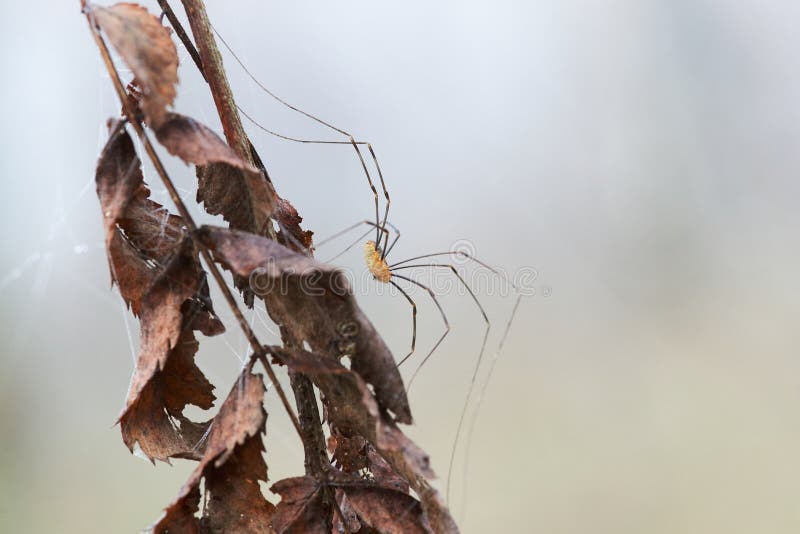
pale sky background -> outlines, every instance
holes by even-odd
[[[510,272],[527,267],[538,270],[537,295],[524,301],[481,408],[467,476],[457,457],[452,506],[464,532],[538,532],[551,534],[800,533],[800,328],[800,209],[800,63],[800,3],[756,0],[407,2],[208,1],[211,20],[258,78],[282,97],[375,144],[393,198],[391,219],[404,233],[393,255],[396,259],[446,249],[459,240],[469,240],[481,258]],[[120,109],[76,2],[4,2],[0,28],[1,203],[0,309],[0,532],[136,532],[155,522],[194,466],[188,462],[154,466],[128,453],[115,426],[133,366],[128,328],[136,338],[137,324],[110,289],[93,178],[96,159],[105,138],[105,120]],[[280,193],[292,201],[320,237],[371,215],[371,196],[353,153],[344,147],[293,146],[248,126]],[[443,488],[456,423],[481,337],[482,321],[467,297],[443,296],[454,330],[416,382],[410,399],[418,424],[408,432],[429,452]],[[329,132],[282,108],[260,91],[226,52],[226,64],[240,104],[269,128],[300,137],[333,138]],[[358,279],[360,300],[398,357],[406,353],[411,331],[410,312],[402,296],[377,295],[372,282]],[[302,451],[272,392],[266,442],[271,482],[302,473]],[[222,339],[204,340],[198,361],[224,397],[246,351],[241,336],[232,328]],[[182,48],[178,110],[219,128],[209,93]],[[423,293],[413,294],[420,304],[419,352],[431,347],[442,322]],[[168,165],[188,201],[194,198],[194,171],[172,159]],[[497,332],[502,327],[512,299],[482,294]],[[157,200],[168,201],[151,168],[144,169]],[[360,274],[359,250],[336,261]]]

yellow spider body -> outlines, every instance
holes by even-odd
[[[376,243],[373,241],[367,241],[364,247],[365,259],[368,269],[375,279],[384,283],[388,283],[392,276],[389,266],[386,261],[382,257],[382,252],[376,247]]]

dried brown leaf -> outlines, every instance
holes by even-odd
[[[270,350],[277,360],[297,372],[305,374],[323,393],[328,418],[341,434],[352,436],[359,435],[367,439],[384,458],[389,452],[405,466],[404,472],[399,473],[405,478],[431,478],[435,476],[431,469],[428,455],[403,434],[393,423],[382,416],[375,399],[364,380],[356,373],[329,358],[303,350],[291,350],[270,346]]]
[[[214,402],[213,388],[193,362],[198,346],[192,330],[198,329],[209,335],[220,333],[223,329],[211,306],[205,277],[192,242],[184,233],[181,218],[169,214],[162,206],[148,199],[149,191],[143,182],[140,164],[131,139],[118,122],[110,124],[111,134],[98,162],[96,183],[106,228],[106,244],[113,282],[117,283],[124,299],[140,319],[141,340],[140,351],[125,408],[120,418],[123,440],[132,451],[137,444],[149,458],[165,460],[172,456],[191,457],[197,456],[196,445],[206,426],[190,421],[181,415],[187,403],[208,409]]]
[[[433,532],[420,502],[405,492],[382,486],[371,481],[331,472],[329,480],[318,480],[309,476],[289,478],[276,482],[270,490],[281,495],[281,500],[277,505],[273,519],[273,526],[277,533],[329,533],[332,528],[326,523],[333,518],[334,528],[341,528],[343,519],[351,532],[364,532],[399,533],[418,533],[425,534]],[[338,505],[335,518],[331,517],[334,510],[325,507],[326,488],[335,490],[334,494]],[[339,510],[345,517],[339,516]]]
[[[198,184],[197,201],[203,203],[207,212],[213,215],[222,215],[232,228],[266,236],[275,205],[275,194],[271,185],[262,175],[258,175],[236,168],[224,163],[214,163],[197,168]],[[254,296],[246,279],[234,274],[234,281],[237,288],[242,291],[246,304],[252,308]]]
[[[313,231],[304,230],[299,226],[303,219],[298,213],[295,207],[289,201],[278,196],[276,204],[274,216],[279,223],[282,233],[287,232],[289,236],[282,236],[285,243],[297,252],[303,253],[307,250],[311,250],[313,245]]]
[[[273,493],[281,494],[281,500],[276,507],[271,527],[279,534],[330,534],[331,527],[330,507],[323,502],[323,491],[318,482],[312,477],[295,477],[281,480],[272,485],[270,489]]]
[[[367,443],[366,439],[359,435],[351,436],[346,436],[337,429],[332,430],[331,438],[335,436],[336,444],[333,453],[333,459],[337,467],[347,473],[353,473],[363,469],[367,468],[369,464],[366,451]]]
[[[162,25],[157,17],[151,14],[141,5],[130,3],[119,3],[109,7],[90,5],[91,14],[95,22],[103,31],[113,46],[133,72],[143,92],[141,107],[145,114],[148,125],[157,126],[164,119],[168,106],[172,105],[176,95],[178,58],[176,48],[168,30]]]
[[[120,418],[123,440],[132,451],[137,444],[142,452],[152,459],[166,460],[171,457],[178,457],[199,459],[202,454],[202,437],[208,427],[208,423],[194,423],[181,414],[188,403],[204,409],[210,408],[214,403],[213,387],[195,364],[194,359],[198,344],[191,329],[187,328],[181,334],[174,348],[168,351],[157,351],[152,348],[142,348],[125,410]],[[163,353],[163,368],[158,368],[159,358]]]
[[[410,488],[408,482],[397,474],[381,455],[377,453],[375,449],[372,445],[368,444],[366,448],[367,463],[373,479],[378,484],[384,487],[397,490],[407,494]]]
[[[267,481],[267,467],[262,455],[264,451],[261,436],[264,431],[267,416],[262,404],[265,389],[261,375],[252,374],[248,366],[239,378],[212,422],[203,457],[175,500],[169,505],[164,515],[152,529],[156,533],[193,532],[226,532],[235,533],[268,532],[275,507],[265,499],[259,487],[259,481]],[[205,477],[205,490],[209,497],[201,518],[195,517],[201,497],[199,487],[201,480]]]
[[[426,480],[435,476],[431,470],[428,455],[408,438],[392,423],[381,416],[375,400],[364,381],[355,373],[323,356],[301,350],[289,350],[270,346],[270,350],[277,359],[295,371],[305,373],[322,392],[328,418],[338,431],[347,435],[361,435],[371,443],[382,458],[386,460],[396,474],[403,478],[420,497],[422,509],[433,531],[439,533],[456,533],[458,529],[446,505],[437,492]],[[391,489],[402,493],[402,489],[395,484],[391,484]],[[381,478],[388,481],[392,478],[385,474]]]
[[[392,489],[378,486],[349,486],[342,486],[352,509],[357,513],[362,522],[382,533],[391,534],[409,534],[418,533],[427,534],[433,532],[421,505],[417,500],[406,493]]]
[[[213,215],[222,215],[232,228],[262,235],[265,231],[274,207],[274,192],[263,176],[249,173],[223,163],[215,163],[197,168],[198,184],[197,201],[204,203],[206,211]]]
[[[335,267],[317,262],[311,258],[294,252],[275,242],[253,234],[212,227],[202,227],[197,237],[213,251],[215,259],[237,275],[250,280],[250,287],[265,300],[272,319],[278,324],[290,327],[294,335],[310,344],[312,349],[335,364],[345,354],[351,358],[353,370],[373,387],[378,403],[384,412],[391,412],[397,422],[411,423],[412,419],[403,383],[390,351],[371,323],[357,305],[345,275]]]
[[[370,534],[371,528],[361,523],[356,512],[352,507],[345,493],[340,488],[335,491],[335,497],[338,505],[333,520],[333,527],[332,532],[336,534],[348,531],[360,534]]]
[[[215,133],[209,128],[192,118],[176,113],[167,113],[164,120],[155,131],[157,139],[172,154],[182,159],[185,163],[201,166],[213,163],[225,163],[231,166],[260,176],[260,171],[255,167],[244,161]]]

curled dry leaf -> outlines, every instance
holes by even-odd
[[[276,193],[262,171],[242,159],[213,131],[201,123],[189,117],[175,113],[167,113],[163,122],[155,129],[157,139],[170,153],[179,157],[186,163],[196,165],[198,180],[197,201],[204,204],[206,211],[213,215],[222,215],[232,228],[262,235],[266,234],[276,203]],[[235,276],[235,285],[243,292],[247,306],[252,307],[253,295],[244,279]],[[298,228],[295,222],[292,228]]]
[[[192,330],[200,330],[209,336],[222,332],[224,328],[211,307],[205,275],[199,263],[195,247],[184,231],[180,218],[170,214],[159,204],[148,199],[149,191],[144,184],[140,164],[131,139],[120,123],[111,122],[111,135],[98,162],[96,182],[106,229],[106,245],[113,282],[117,284],[124,299],[140,319],[141,338],[140,351],[125,408],[120,418],[123,439],[131,450],[137,445],[149,458],[165,460],[173,456],[192,457],[197,455],[195,447],[206,425],[191,422],[181,414],[189,403],[207,409],[214,401],[213,388],[193,361],[198,346]]]
[[[307,476],[284,479],[273,484],[270,490],[282,496],[276,507],[272,525],[278,534],[302,533],[331,533],[331,527],[327,522],[333,518],[328,516],[331,512],[325,510],[325,488],[334,489],[338,507],[346,517],[335,517],[334,525],[342,526],[343,519],[349,530],[361,532],[373,529],[377,532],[392,534],[427,534],[433,532],[419,501],[406,493],[378,485],[371,481],[338,475],[331,473],[333,479],[322,481]]]
[[[109,7],[96,6],[87,2],[87,6],[97,26],[101,28],[113,46],[134,74],[143,92],[141,107],[150,126],[158,126],[164,118],[176,95],[178,58],[176,48],[171,38],[169,30],[162,25],[157,17],[151,14],[142,6],[131,3],[119,3]]]
[[[273,187],[260,175],[255,175],[223,163],[213,163],[205,166],[197,167],[198,186],[197,201],[203,203],[207,212],[213,215],[222,215],[232,228],[263,235],[267,234],[274,205],[275,197]],[[252,309],[254,299],[254,294],[248,283],[247,278],[234,274],[234,285],[241,291],[246,305]]]
[[[410,488],[408,482],[397,474],[381,455],[377,453],[374,447],[369,443],[366,448],[366,454],[368,466],[373,479],[381,486],[403,492],[408,493]]]
[[[312,237],[314,232],[302,229],[300,225],[303,219],[299,214],[296,208],[287,200],[280,197],[276,191],[275,196],[275,203],[273,215],[274,219],[278,222],[280,242],[297,252],[309,255],[313,248],[313,244]],[[271,180],[264,164],[254,146],[250,142],[250,154],[254,163],[264,175],[271,184]]]
[[[413,473],[409,478],[421,477],[432,478],[436,476],[431,469],[428,455],[403,434],[394,424],[381,415],[378,404],[364,380],[356,373],[329,358],[303,350],[269,347],[269,351],[281,362],[293,370],[307,375],[323,394],[328,419],[336,428],[338,433],[353,437],[359,434],[371,443],[383,457],[390,452],[404,463],[406,474]]]
[[[366,439],[359,435],[351,436],[346,436],[340,432],[337,428],[333,428],[331,434],[334,444],[332,458],[338,468],[347,473],[352,473],[357,472],[368,467],[369,463],[366,450],[367,444]]]
[[[270,346],[269,351],[280,361],[295,371],[307,375],[322,392],[330,423],[341,433],[349,436],[360,435],[366,438],[397,475],[401,476],[419,496],[424,514],[433,531],[439,533],[456,533],[458,529],[446,505],[437,492],[426,480],[435,476],[430,467],[428,455],[408,438],[392,423],[381,416],[376,402],[365,382],[358,375],[326,357],[301,350],[290,350]],[[402,493],[402,488],[393,483],[388,489]],[[381,479],[390,480],[390,476],[384,473]],[[381,468],[387,466],[375,463]]]
[[[259,487],[259,481],[267,481],[267,467],[262,454],[264,450],[261,436],[264,432],[267,415],[263,408],[262,401],[265,390],[262,377],[252,373],[249,366],[242,373],[212,422],[203,457],[175,500],[166,510],[164,515],[153,528],[154,533],[221,532],[238,534],[269,531],[275,507],[265,499]],[[208,499],[201,518],[195,517],[200,501],[200,482],[204,478]]]
[[[351,357],[353,370],[374,388],[378,403],[384,412],[391,412],[397,422],[411,423],[412,419],[403,383],[390,351],[371,323],[358,307],[345,275],[335,267],[317,262],[306,256],[294,252],[273,241],[256,235],[214,227],[202,227],[197,236],[213,253],[216,260],[233,273],[249,280],[251,289],[265,300],[272,319],[278,324],[290,326],[295,336],[309,343],[312,349],[335,364],[344,355]]]
[[[406,493],[393,489],[372,485],[341,486],[351,506],[362,522],[382,533],[391,534],[424,534],[433,532],[421,505],[419,501]]]
[[[272,528],[279,534],[330,534],[331,528],[330,507],[323,501],[324,494],[321,487],[313,477],[295,477],[281,480],[272,485],[270,489],[274,493],[281,495],[281,501],[276,507],[272,522]]]
[[[204,203],[206,210],[213,215],[221,215],[230,224],[231,228],[261,235],[265,232],[274,208],[274,192],[271,186],[263,176],[245,172],[224,163],[214,163],[197,169],[198,181],[197,201]]]
[[[287,200],[277,196],[277,201],[274,215],[280,226],[282,235],[287,232],[288,236],[284,236],[283,242],[297,252],[303,253],[307,250],[311,250],[313,245],[313,231],[304,230],[299,226],[303,219],[298,213],[295,207]]]
[[[241,170],[260,175],[260,171],[256,168],[243,160],[215,133],[209,128],[194,119],[177,113],[167,113],[164,120],[155,130],[157,139],[170,153],[179,157],[186,163],[201,166],[213,163],[224,163]]]
[[[363,525],[359,519],[357,514],[350,504],[348,498],[342,490],[335,490],[335,496],[338,507],[333,518],[333,532],[339,533],[344,532],[356,532],[360,534],[372,534],[374,531],[367,526]]]

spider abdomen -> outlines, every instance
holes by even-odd
[[[384,283],[388,283],[391,278],[391,271],[380,250],[376,247],[376,243],[373,241],[367,241],[364,247],[365,259],[368,269],[375,279]]]

